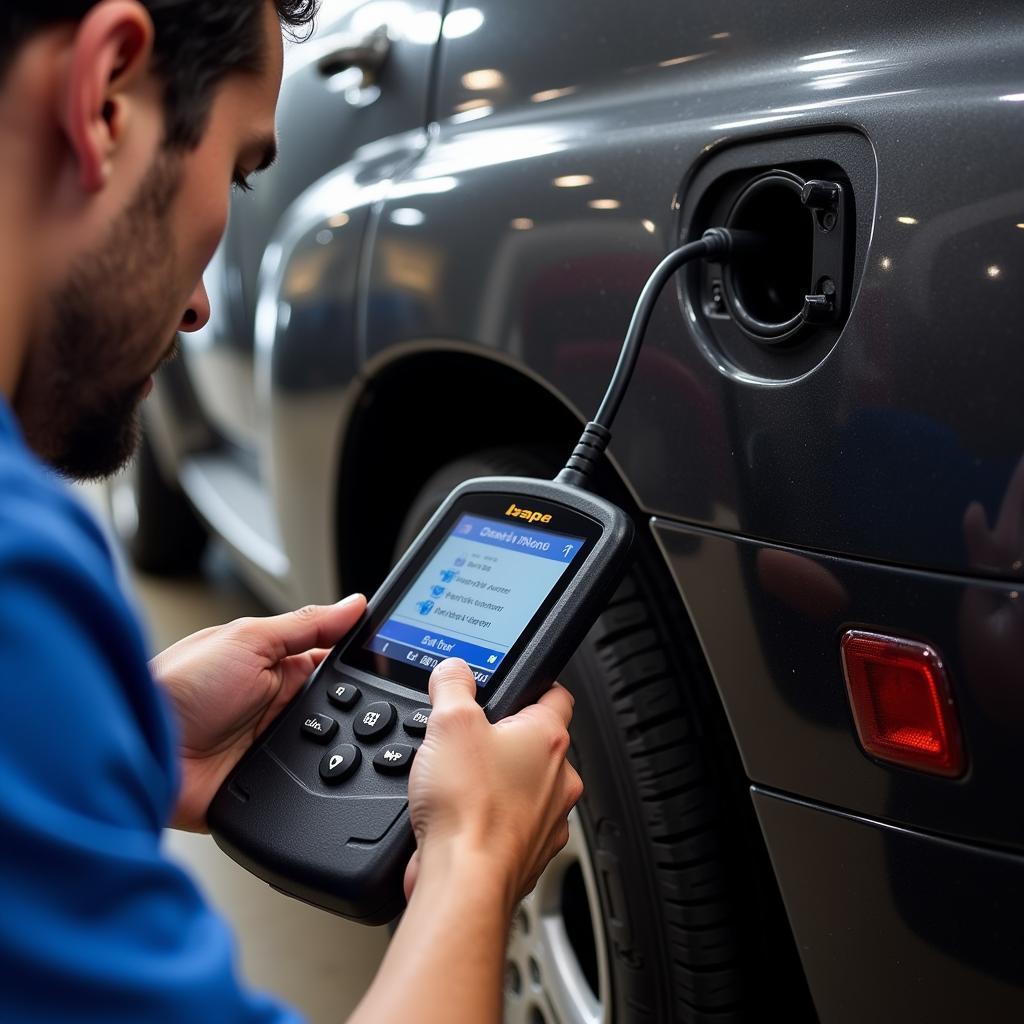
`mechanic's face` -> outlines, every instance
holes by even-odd
[[[198,148],[180,153],[153,146],[149,168],[132,196],[110,217],[91,250],[80,253],[47,299],[50,315],[38,326],[17,402],[28,438],[39,453],[65,475],[78,479],[94,479],[114,473],[131,459],[139,438],[138,407],[152,386],[151,376],[175,351],[176,332],[200,330],[210,318],[209,303],[201,278],[225,230],[231,183],[249,176],[273,158],[274,118],[283,65],[282,36],[272,3],[266,4],[267,61],[261,75],[235,75],[225,81],[215,98],[206,132]]]

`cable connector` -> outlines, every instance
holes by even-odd
[[[577,445],[565,466],[556,478],[558,482],[582,488],[595,471],[611,439],[611,432],[599,423],[593,421],[588,423]]]
[[[702,234],[701,239],[705,244],[706,248],[704,258],[714,262],[724,261],[732,253],[734,243],[733,232],[721,227],[713,227],[708,229]]]
[[[704,232],[701,239],[707,247],[707,252],[704,258],[713,263],[725,263],[737,256],[741,257],[763,251],[769,243],[769,239],[764,235],[757,232],[739,229],[728,229],[720,227],[711,227]]]
[[[614,371],[606,393],[594,420],[588,424],[568,463],[556,479],[560,482],[583,488],[608,446],[611,436],[610,428],[620,406],[633,373],[647,326],[662,289],[681,267],[699,258],[723,263],[734,255],[758,249],[764,244],[756,233],[713,227],[706,230],[701,238],[684,245],[664,257],[654,270],[643,288],[635,309]]]

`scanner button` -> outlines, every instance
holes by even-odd
[[[337,721],[325,715],[313,713],[304,718],[302,725],[302,732],[307,736],[321,743],[327,743],[334,735],[339,727]]]
[[[348,710],[360,699],[361,693],[359,688],[350,683],[332,683],[327,688],[327,696],[329,701],[336,706],[344,710]]]
[[[353,727],[356,736],[361,739],[368,740],[383,736],[393,727],[396,717],[396,711],[393,705],[387,702],[375,702],[367,706],[364,712],[356,717]]]
[[[403,774],[407,772],[416,752],[416,748],[403,744],[394,744],[383,747],[374,758],[373,764],[378,771],[390,774]]]
[[[319,763],[319,774],[324,781],[330,783],[338,783],[349,777],[358,766],[361,760],[361,753],[358,748],[350,744],[342,744],[325,754]]]
[[[430,707],[425,707],[414,710],[405,720],[403,724],[406,732],[414,736],[421,737],[425,735],[427,724],[431,711]]]

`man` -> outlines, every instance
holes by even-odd
[[[135,448],[137,408],[176,331],[196,330],[210,315],[200,277],[225,228],[229,185],[244,182],[274,157],[274,108],[283,70],[281,22],[301,26],[311,19],[313,0],[4,0],[0,16],[0,652],[0,1016],[6,1021],[281,1021],[289,1012],[241,988],[234,977],[229,935],[186,877],[160,855],[160,830],[167,824],[201,831],[211,797],[232,766],[364,610],[363,597],[262,620],[243,620],[187,638],[146,666],[140,632],[115,582],[110,557],[94,524],[28,448],[69,477],[94,478],[118,469]],[[410,807],[419,849],[405,877],[410,904],[378,976],[353,1021],[484,1022],[499,1019],[504,942],[515,903],[567,838],[566,815],[580,794],[580,781],[565,759],[572,699],[557,686],[537,705],[498,726],[489,725],[474,700],[475,684],[465,664],[449,661],[430,681],[434,713],[410,780]]]

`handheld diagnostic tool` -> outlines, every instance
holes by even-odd
[[[415,846],[406,805],[408,774],[430,717],[427,683],[431,672],[446,657],[466,660],[476,677],[478,700],[491,722],[514,713],[542,696],[595,621],[624,573],[634,525],[623,511],[584,487],[612,436],[608,428],[623,397],[654,302],[663,285],[684,261],[728,249],[728,236],[711,233],[673,253],[660,264],[642,294],[605,401],[556,481],[495,477],[467,481],[448,497],[373,597],[361,622],[321,665],[299,695],[237,765],[215,797],[207,817],[216,842],[240,864],[285,893],[367,924],[387,923],[403,909],[402,875]]]
[[[322,665],[300,697],[237,768],[210,808],[210,823],[219,844],[240,863],[276,887],[315,904],[367,923],[384,923],[401,912],[403,871],[414,847],[406,806],[408,772],[430,715],[427,686],[431,670],[448,656],[467,661],[477,679],[478,699],[493,722],[540,698],[574,651],[620,578],[632,533],[631,520],[609,503],[564,485],[527,479],[494,478],[471,481],[451,494],[374,597],[362,622]]]

